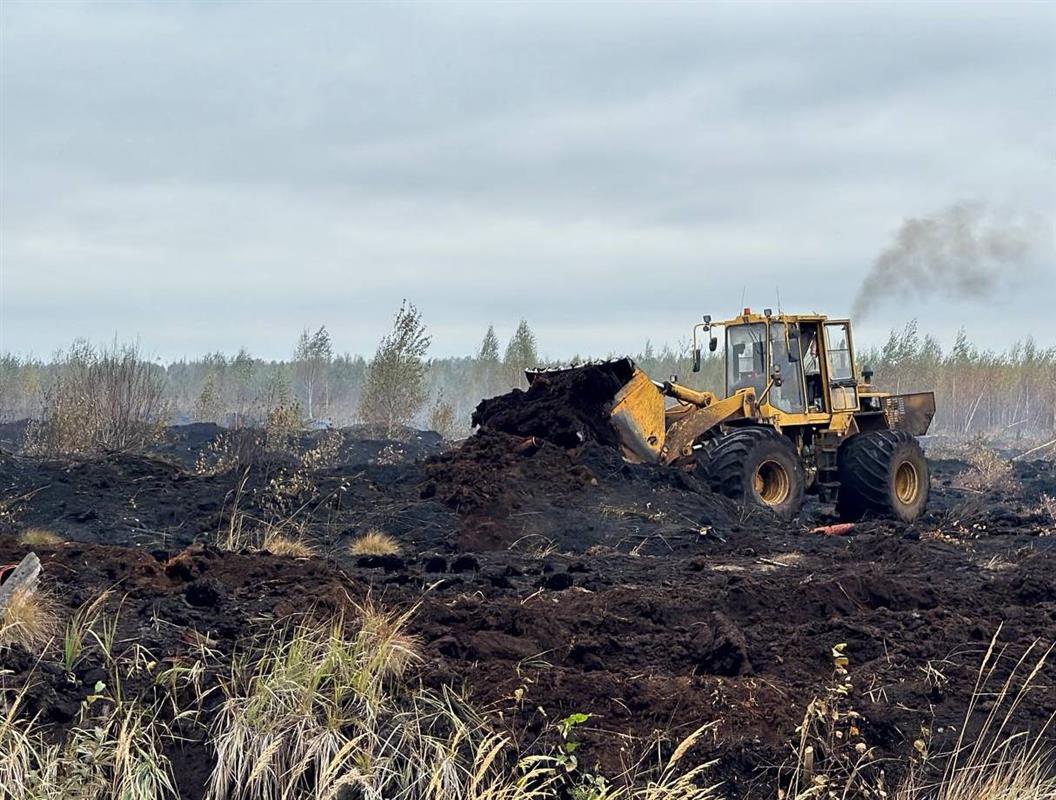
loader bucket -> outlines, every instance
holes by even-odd
[[[659,460],[660,451],[664,444],[665,432],[665,399],[653,383],[640,369],[635,369],[632,378],[616,395],[610,414],[612,423],[619,433],[623,455],[629,461],[637,463],[645,462],[654,463]]]
[[[551,385],[560,384],[566,388],[575,387],[575,404],[583,409],[607,419],[617,436],[597,438],[612,444],[618,443],[623,457],[632,462],[657,462],[664,442],[665,418],[665,401],[658,389],[629,357],[604,361],[592,362],[566,367],[527,370],[526,374],[530,387],[529,392],[539,388],[537,384]]]

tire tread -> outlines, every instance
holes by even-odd
[[[891,462],[900,446],[909,445],[919,452],[923,460],[923,454],[915,438],[907,432],[894,430],[863,432],[851,438],[841,447],[839,460],[840,488],[837,505],[841,518],[857,519],[869,512],[893,514],[890,480]],[[927,486],[923,488],[926,503]]]

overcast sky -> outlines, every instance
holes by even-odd
[[[1001,346],[1026,335],[1056,345],[1056,268],[1050,239],[1056,204],[1056,4],[538,4],[378,4],[283,2],[3,2],[0,9],[0,350],[46,355],[80,335],[101,339],[139,337],[147,351],[165,359],[245,346],[261,357],[286,357],[303,326],[328,325],[338,350],[370,354],[404,296],[418,305],[433,334],[435,356],[470,352],[493,322],[502,340],[526,317],[551,358],[639,350],[646,339],[677,344],[703,312],[728,317],[744,304],[807,311],[847,314],[864,275],[905,219],[967,201],[1040,221],[1048,240],[983,300],[930,297],[878,299],[858,338],[877,340],[912,317],[947,342],[961,323],[978,343]]]

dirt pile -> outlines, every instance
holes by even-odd
[[[460,549],[491,549],[507,546],[524,532],[516,524],[516,514],[532,512],[533,501],[552,502],[598,482],[588,467],[577,464],[569,451],[537,439],[514,436],[488,429],[482,429],[456,449],[428,460],[423,465],[422,499],[437,499],[462,517],[462,531],[458,542]]]
[[[507,394],[481,401],[473,413],[472,424],[522,437],[534,436],[562,447],[573,448],[591,440],[614,448],[619,445],[618,435],[608,419],[608,410],[617,392],[633,376],[634,364],[628,358],[599,364],[585,365],[574,369],[539,373],[527,391],[516,389]]]
[[[435,457],[425,463],[423,471],[426,478],[421,495],[425,499],[436,498],[457,511],[470,512],[492,505],[502,498],[510,484],[517,479],[512,473],[529,472],[536,472],[535,477],[545,477],[530,467],[542,466],[545,460],[560,470],[572,466],[568,454],[548,448],[543,458],[535,461],[519,457],[540,448],[538,443],[492,431],[482,431],[467,440],[457,449]]]
[[[595,546],[638,551],[681,549],[699,540],[702,531],[713,531],[721,536],[750,523],[732,502],[707,490],[694,476],[674,467],[626,464],[617,449],[591,441],[574,448],[564,448],[537,437],[515,436],[484,427],[455,449],[422,462],[421,499],[441,503],[458,515],[460,529],[455,542],[457,549],[471,551],[506,549],[523,543],[581,553]]]
[[[619,437],[608,416],[615,396],[634,374],[634,363],[628,358],[538,374],[527,391],[517,390],[480,402],[472,419],[481,428],[458,449],[427,461],[424,470],[428,481],[423,496],[440,498],[463,517],[461,548],[492,549],[528,538],[548,542],[564,551],[583,552],[597,545],[640,552],[655,546],[675,551],[700,538],[701,531],[714,531],[722,535],[748,522],[729,500],[712,493],[692,475],[679,468],[626,464],[620,454]]]

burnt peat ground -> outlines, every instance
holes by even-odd
[[[798,521],[787,523],[745,512],[708,492],[684,470],[625,465],[613,449],[590,440],[571,448],[490,429],[446,448],[433,433],[390,443],[345,430],[323,463],[307,465],[302,453],[318,444],[314,433],[283,454],[261,454],[220,469],[198,472],[199,456],[228,433],[212,426],[173,427],[157,452],[69,462],[28,458],[6,449],[0,455],[0,564],[18,562],[27,551],[16,536],[27,526],[47,527],[68,541],[40,548],[44,587],[68,612],[110,588],[109,605],[121,609],[119,639],[140,644],[159,661],[178,662],[205,636],[217,652],[229,654],[253,626],[313,608],[339,610],[367,597],[393,608],[417,607],[410,626],[422,643],[421,681],[463,687],[478,704],[502,712],[503,723],[526,744],[552,735],[554,721],[576,711],[593,715],[581,732],[581,762],[612,774],[633,752],[626,735],[646,739],[658,730],[675,742],[708,720],[718,724],[692,757],[718,760],[713,772],[729,797],[775,797],[779,766],[788,762],[809,702],[834,687],[834,646],[845,645],[850,682],[843,704],[861,715],[849,736],[873,749],[893,784],[924,740],[934,753],[949,747],[963,720],[984,653],[998,627],[1010,663],[1038,638],[1048,647],[1056,630],[1056,540],[1045,498],[1056,496],[1056,466],[1046,461],[1016,462],[1014,480],[998,489],[957,488],[968,467],[957,461],[933,461],[932,498],[928,514],[913,527],[875,519],[838,538],[811,533],[810,528],[833,521],[830,509],[811,503]],[[60,667],[14,647],[2,653],[5,686],[19,686],[34,674],[29,707],[58,727],[69,725],[102,673],[99,662],[88,657],[70,679]],[[229,552],[216,547],[238,514],[245,525],[286,526],[315,546],[319,556],[292,560],[257,551]],[[169,747],[184,798],[199,797],[211,764],[208,748],[194,740]],[[1016,719],[1021,727],[1039,729],[1056,704],[1056,675],[1048,668]],[[382,529],[402,543],[401,556],[354,558],[347,544],[368,529]]]

